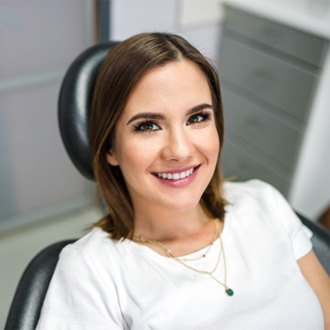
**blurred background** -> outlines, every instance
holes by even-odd
[[[328,0],[139,0],[0,0],[0,267],[0,328],[3,328],[10,303],[20,276],[31,258],[44,247],[58,240],[83,236],[85,226],[96,221],[101,215],[93,183],[86,180],[77,172],[66,154],[59,135],[57,120],[57,100],[61,82],[67,68],[79,53],[98,42],[108,40],[122,40],[139,32],[152,31],[168,31],[183,35],[205,54],[219,70],[225,109],[225,144],[222,160],[225,177],[235,180],[244,180],[257,177],[273,184],[284,194],[294,208],[314,221],[325,221],[330,201],[330,48],[330,4]]]

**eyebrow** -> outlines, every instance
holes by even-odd
[[[150,112],[143,112],[135,115],[129,119],[126,125],[128,125],[134,121],[141,119],[156,119],[160,120],[165,118],[164,117],[162,114]],[[199,112],[205,109],[209,109],[213,110],[213,106],[210,104],[206,103],[202,103],[202,104],[197,105],[192,108],[188,111],[187,115],[191,115],[195,113]]]

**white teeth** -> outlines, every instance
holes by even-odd
[[[174,180],[183,179],[189,176],[193,173],[194,169],[195,168],[191,168],[191,169],[177,173],[157,173],[158,177],[164,179],[170,180]]]

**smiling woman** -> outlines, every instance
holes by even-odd
[[[181,37],[172,34],[146,33],[127,39],[110,51],[99,72],[94,93],[90,129],[90,137],[94,171],[97,183],[108,207],[108,214],[96,224],[89,234],[63,250],[45,300],[38,329],[208,329],[259,329],[263,328],[274,329],[324,329],[324,316],[329,315],[328,278],[311,249],[310,233],[301,223],[282,196],[270,185],[257,180],[240,183],[224,183],[220,174],[219,158],[223,142],[223,116],[219,82],[215,70],[202,54]]]
[[[103,229],[111,234],[113,238],[132,237],[143,218],[142,224],[157,227],[156,223],[166,223],[161,216],[153,214],[152,208],[156,207],[166,218],[171,218],[179,227],[185,220],[181,214],[178,221],[174,221],[179,216],[167,213],[172,209],[177,211],[181,207],[181,213],[190,205],[194,205],[214,218],[223,219],[224,213],[224,202],[220,190],[219,149],[223,139],[223,115],[219,83],[216,71],[201,53],[181,37],[168,34],[143,34],[128,39],[110,52],[101,69],[97,81],[91,120],[91,139],[95,174],[103,195],[111,207],[109,215],[99,223]],[[193,168],[193,174],[184,180],[172,179]],[[172,181],[159,179],[158,173],[164,176],[167,172]],[[156,230],[160,232],[150,237],[166,236],[166,231]],[[176,232],[176,226],[166,229]],[[191,181],[192,189],[184,184]],[[170,187],[182,188],[173,191]],[[142,217],[138,209],[144,210]],[[197,225],[192,221],[187,222],[192,225]],[[150,216],[144,213],[150,210]]]
[[[119,166],[124,178],[134,210],[134,233],[142,233],[148,237],[154,237],[158,239],[165,236],[173,237],[177,225],[182,225],[188,212],[195,213],[201,197],[206,189],[213,175],[217,164],[219,152],[219,140],[212,109],[212,98],[206,77],[199,67],[194,63],[181,58],[166,65],[159,66],[149,70],[137,84],[129,97],[122,114],[117,123],[114,136],[114,141],[107,155],[107,160],[111,166]],[[168,218],[175,218],[175,214],[169,215],[169,210],[180,213],[185,212],[185,217],[181,214],[179,219],[175,221],[175,225],[168,227],[166,223]],[[141,230],[141,226],[150,230]]]

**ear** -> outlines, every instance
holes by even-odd
[[[109,164],[113,166],[118,166],[119,164],[119,162],[114,151],[110,149],[106,155],[106,159]]]

